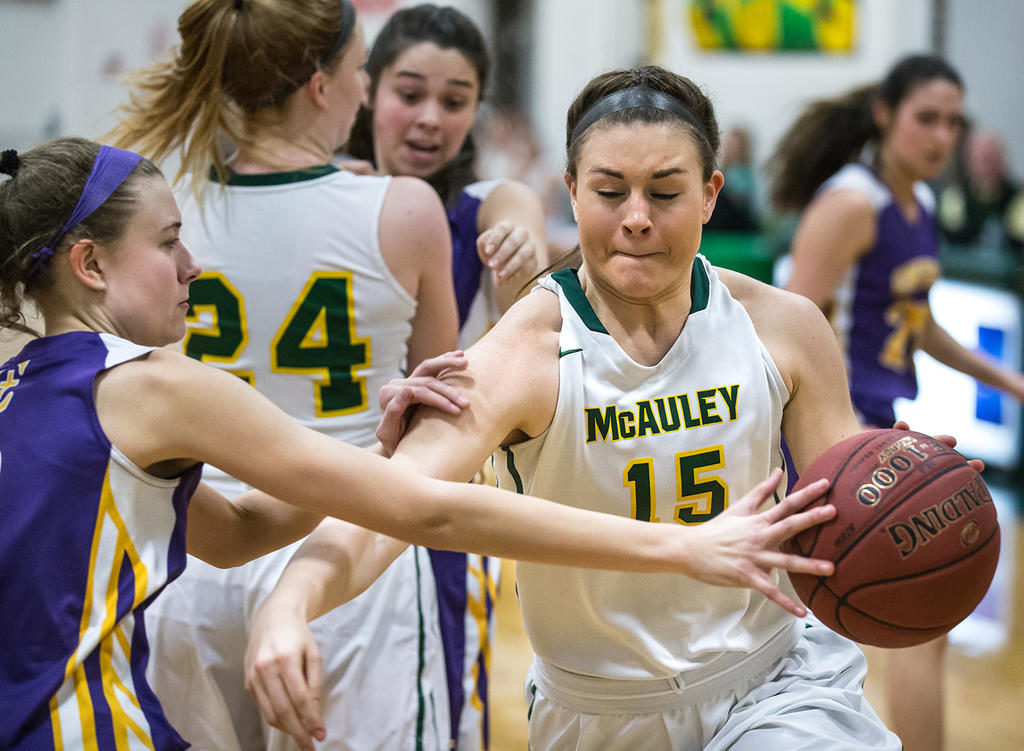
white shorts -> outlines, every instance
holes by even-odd
[[[795,632],[787,628],[754,654],[738,656],[711,672],[699,669],[665,680],[609,680],[568,673],[536,658],[526,681],[531,751],[587,750],[614,751],[726,751],[862,751],[869,748],[897,751],[903,747],[897,736],[887,730],[861,693],[867,664],[859,647],[818,623],[810,620],[797,624]]]
[[[448,748],[448,697],[438,623],[436,590],[426,550],[410,546],[363,594],[310,624],[323,656],[323,708],[327,739],[316,746],[322,751],[377,751],[381,749],[439,751]],[[222,571],[190,557],[185,573],[157,598],[145,614],[152,655],[147,673],[172,725],[198,751],[278,751],[296,748],[290,737],[267,726],[244,688],[244,657],[252,614],[271,590],[299,542],[237,568]]]

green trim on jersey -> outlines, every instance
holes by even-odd
[[[576,269],[566,268],[553,273],[550,276],[560,285],[566,298],[588,329],[595,332],[605,334],[609,333],[600,321],[580,285]],[[710,281],[707,271],[702,262],[695,258],[692,269],[691,282],[691,304],[690,313],[700,312],[708,307],[710,296]]]
[[[524,493],[522,481],[519,472],[515,466],[514,455],[510,446],[501,446],[506,455],[506,463],[507,469],[515,484],[517,493],[522,494]]]
[[[583,351],[582,348],[575,348],[567,350],[559,350],[559,358],[572,354]]]
[[[699,259],[695,259],[692,269],[691,282],[691,305],[690,314],[704,310],[708,306],[710,297],[710,280],[706,269],[704,265]]]
[[[234,186],[253,187],[278,185],[296,183],[320,178],[341,171],[330,163],[306,168],[299,170],[259,174],[242,174],[230,172],[226,185]],[[220,182],[215,170],[211,167],[210,178],[211,182]]]
[[[551,276],[561,287],[565,296],[589,330],[605,334],[609,333],[602,324],[585,295],[579,282],[576,269],[566,268],[553,273]]]
[[[418,620],[418,633],[417,678],[416,682],[417,696],[417,707],[415,751],[423,751],[424,745],[423,741],[425,720],[425,699],[423,687],[423,683],[425,668],[425,627],[421,588],[421,576],[419,558],[419,552],[417,546],[413,546],[413,555],[415,567],[416,601]]]

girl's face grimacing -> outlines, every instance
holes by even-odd
[[[577,162],[576,178],[566,177],[578,226],[580,243],[588,275],[597,283],[624,299],[647,302],[678,292],[683,285],[688,289],[692,264],[700,245],[702,226],[710,217],[724,178],[717,170],[706,183],[699,151],[690,129],[674,123],[596,125],[588,132]]]

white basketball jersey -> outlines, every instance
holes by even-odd
[[[500,486],[574,506],[665,524],[697,525],[713,518],[783,463],[780,441],[781,417],[789,392],[742,305],[734,300],[709,263],[699,254],[693,265],[691,311],[676,342],[656,366],[642,366],[631,359],[605,330],[582,290],[574,271],[567,268],[541,280],[539,286],[558,295],[562,314],[558,400],[552,423],[544,434],[496,452],[494,462]],[[621,573],[527,563],[517,564],[518,589],[526,630],[536,653],[546,661],[572,672],[611,678],[667,677],[708,664],[725,651],[752,652],[793,618],[755,590],[709,586],[682,575]]]
[[[287,413],[309,427],[357,445],[372,445],[380,414],[377,395],[381,386],[401,373],[417,302],[392,275],[381,255],[378,235],[380,210],[391,178],[358,176],[327,166],[298,172],[263,175],[233,175],[227,186],[211,186],[201,211],[187,183],[179,194],[183,218],[182,240],[204,268],[201,277],[191,285],[188,330],[183,343],[185,353],[247,379]]]

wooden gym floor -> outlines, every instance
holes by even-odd
[[[1024,595],[1024,584],[1019,580],[1024,566],[1024,524],[1018,510],[1024,507],[1008,493],[1009,502],[998,506],[1003,533],[1003,553],[993,586],[979,610],[986,610],[997,617],[991,619],[973,617],[953,635],[947,654],[946,710],[947,714],[946,751],[1019,751],[1024,748]],[[492,751],[527,751],[526,706],[521,687],[533,654],[524,633],[511,579],[502,583],[497,605],[497,635],[492,667]],[[870,666],[865,691],[875,710],[885,719],[884,684],[886,665],[886,650],[865,647]],[[512,572],[514,563],[503,562],[502,572]]]

